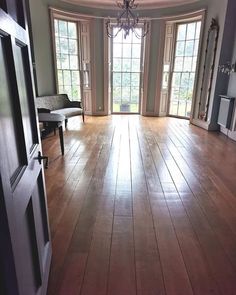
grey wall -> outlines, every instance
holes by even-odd
[[[106,11],[97,9],[86,8],[73,5],[56,0],[29,0],[31,12],[33,37],[37,77],[38,91],[39,95],[49,94],[55,92],[55,79],[51,43],[50,24],[48,6],[50,6],[70,11],[74,11],[87,14],[105,16],[111,15],[116,15],[117,12]],[[155,17],[191,12],[203,8],[207,8],[206,23],[206,28],[208,28],[212,17],[219,19],[220,28],[224,27],[225,16],[227,0],[201,0],[190,5],[181,6],[165,9],[140,11],[140,15]],[[159,62],[157,58],[160,44],[160,20],[152,21],[149,70],[147,101],[147,111],[154,112],[156,89],[157,67]],[[98,113],[100,105],[104,110],[103,96],[104,98],[103,64],[104,56],[103,29],[102,20],[96,20],[94,28],[94,50],[95,54],[94,59],[95,64],[96,92],[97,99],[96,110]],[[221,44],[223,37],[223,31],[221,28],[219,40]],[[203,44],[205,43],[207,34],[205,32]],[[219,49],[217,54],[219,59],[221,50]],[[216,76],[213,84],[216,85]]]
[[[228,95],[234,97],[236,97],[236,73],[232,73],[230,76],[230,78],[228,88]],[[234,36],[233,34],[232,38],[234,42],[233,48],[233,52],[231,62],[232,64],[236,63],[236,28],[233,29],[235,29]]]
[[[78,11],[82,13],[88,13],[92,14],[95,12],[85,8],[72,5],[56,0],[28,0],[30,8],[31,20],[33,39],[35,60],[36,68],[38,95],[43,95],[52,94],[56,92],[56,87],[54,67],[52,46],[51,35],[51,30],[49,10],[49,6],[55,7],[70,11]]]
[[[150,31],[152,37],[150,41],[150,54],[149,71],[148,76],[147,97],[147,104],[146,108],[147,112],[151,112],[150,113],[154,111],[155,103],[154,101],[156,89],[157,73],[157,66],[159,62],[158,57],[158,53],[160,42],[160,21],[156,20],[151,22],[151,28],[151,33]]]
[[[220,101],[219,94],[227,94],[228,85],[229,81],[229,76],[218,72],[218,66],[227,62],[231,61],[233,52],[234,38],[233,39],[236,23],[235,13],[236,9],[236,0],[225,0],[220,3],[218,17],[220,26],[220,30],[216,63],[215,74],[215,78],[213,86],[214,91],[213,93],[212,102],[210,106],[211,116],[210,130],[215,130],[219,129],[219,125],[217,123]]]
[[[234,97],[236,99],[236,73],[232,73],[230,76],[228,87],[228,93],[227,91],[228,96]],[[228,136],[236,141],[236,101],[235,102],[234,109],[234,113],[232,122],[233,122],[231,127],[232,129],[233,130],[225,133],[228,135]],[[232,65],[236,63],[236,25],[233,27],[234,31],[234,32],[231,37],[233,42],[233,48],[232,59],[226,61],[231,61]]]
[[[38,95],[45,95],[55,93],[56,89],[55,85],[54,72],[53,61],[52,48],[52,44],[50,38],[50,30],[49,15],[48,6],[40,0],[29,0],[31,17],[32,32],[33,36],[34,51],[37,80]]]

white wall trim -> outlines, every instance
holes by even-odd
[[[89,20],[97,18],[97,17],[90,15],[86,14],[82,14],[78,12],[73,12],[61,9],[58,9],[54,7],[50,6],[49,5],[49,10],[56,16],[65,17],[68,21],[68,19],[76,21],[78,21],[78,19]]]
[[[235,141],[236,141],[236,131],[229,131],[227,135],[228,135],[229,138]]]
[[[159,47],[157,60],[158,60],[156,72],[157,74],[156,86],[154,104],[154,113],[156,116],[160,116],[161,114],[160,110],[161,96],[162,81],[163,71],[163,60],[165,45],[165,23],[166,22],[162,21],[160,23],[160,38],[159,43],[161,44]]]
[[[51,32],[50,37],[51,35],[51,40],[53,52],[53,66],[54,78],[54,82],[56,86],[56,90],[58,93],[59,89],[58,84],[57,71],[56,50],[55,37],[54,22],[54,18],[55,18],[54,14],[52,10],[49,10],[50,14],[50,24]]]
[[[201,121],[203,120],[193,118],[193,121],[192,119],[191,124],[195,125],[196,126],[200,127],[206,130],[209,130],[209,123],[205,121]]]
[[[151,22],[149,22],[149,32],[147,36],[145,37],[143,45],[144,54],[143,59],[144,57],[144,61],[142,61],[144,64],[143,71],[142,76],[143,74],[143,82],[142,80],[143,86],[143,94],[141,98],[140,105],[140,114],[143,115],[147,115],[147,104],[148,86],[149,67],[150,58],[150,54],[151,32]]]
[[[90,43],[91,61],[91,105],[92,103],[91,109],[91,113],[92,115],[96,113],[96,102],[97,98],[96,93],[96,72],[95,53],[96,50],[95,45],[95,39],[94,35],[95,35],[94,29],[95,25],[95,20],[92,20],[91,22],[90,35]]]
[[[198,87],[200,82],[201,84],[200,77],[200,66],[202,61],[201,56],[201,52],[203,52],[203,43],[204,31],[206,20],[206,11],[204,11],[202,12],[201,25],[201,29],[199,41],[198,55],[197,60],[196,74],[195,79],[193,95],[191,110],[190,121],[191,124],[196,114],[196,110],[198,106],[199,108],[197,93],[198,95]]]
[[[106,31],[105,21],[103,22],[104,44],[104,113],[107,115],[111,113],[110,105],[109,88],[110,73],[109,72],[109,41]]]
[[[60,0],[63,2],[81,6],[81,7],[92,8],[97,8],[101,9],[110,10],[111,9],[116,11],[120,9],[115,5],[115,1],[114,0],[114,4],[103,4],[102,1],[98,4],[96,2],[95,4],[90,1],[84,0],[80,3],[76,0]],[[192,4],[195,2],[199,1],[198,0],[194,0],[190,2],[187,0],[180,3],[158,4],[148,3],[139,4],[139,9],[141,10],[154,9],[173,8],[185,5]]]
[[[157,113],[160,116],[167,116],[169,107],[169,94],[170,90],[171,74],[173,64],[172,63],[173,55],[174,51],[174,47],[175,41],[174,43],[175,35],[175,23],[173,22],[166,22],[164,23],[163,34],[163,46],[160,51],[160,57],[159,55],[160,63],[161,66],[159,68],[157,64],[157,73],[160,71],[159,81],[157,75],[157,80],[156,85],[157,83],[155,102],[156,100],[156,105],[158,106]],[[167,89],[162,89],[163,77],[164,68],[164,64],[169,64],[168,80],[168,84]],[[167,41],[170,40],[170,42]]]

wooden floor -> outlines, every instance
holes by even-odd
[[[217,133],[209,133],[199,128],[188,125],[188,121],[171,118],[149,118],[137,116],[111,116],[109,117],[87,117],[85,125],[77,118],[69,120],[68,129],[64,132],[65,140],[65,157],[61,156],[58,136],[52,136],[42,142],[44,153],[50,157],[50,164],[46,174],[49,214],[53,248],[53,258],[49,282],[49,295],[106,295],[142,295],[165,295],[215,294],[232,295],[236,294],[236,143]]]

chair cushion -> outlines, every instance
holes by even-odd
[[[64,108],[62,109],[51,111],[51,113],[55,113],[63,115],[67,118],[78,115],[81,115],[82,113],[82,109],[80,108]]]

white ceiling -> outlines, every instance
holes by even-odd
[[[176,6],[184,4],[191,3],[199,1],[200,0],[136,0],[135,3],[138,4],[138,8],[142,9],[157,8]],[[117,7],[116,2],[118,1],[114,0],[102,0],[104,1],[98,0],[62,0],[60,1],[76,4],[82,6],[92,7],[97,8],[116,9]],[[118,2],[123,2],[123,0],[119,0]]]

